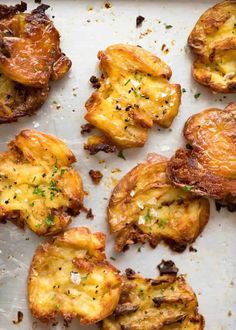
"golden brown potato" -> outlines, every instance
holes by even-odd
[[[185,124],[184,131],[184,135],[188,143],[188,149],[179,149],[169,162],[167,169],[169,179],[177,186],[195,193],[199,195],[208,196],[221,201],[223,203],[236,203],[236,109],[236,104],[231,104],[223,110],[212,108],[201,112],[189,118]]]
[[[47,98],[49,90],[47,86],[43,88],[37,88],[25,86],[9,79],[3,74],[0,74],[0,124],[15,121],[20,117],[33,114],[44,102]]]
[[[118,271],[106,260],[105,251],[105,235],[102,233],[92,233],[86,228],[82,227],[80,228],[72,228],[57,236],[50,242],[42,244],[37,249],[32,261],[29,273],[28,284],[28,293],[29,305],[32,312],[33,316],[45,322],[52,320],[61,314],[65,320],[70,321],[72,318],[79,317],[82,324],[90,324],[95,323],[108,316],[113,312],[118,303],[121,291],[121,278]]]
[[[45,11],[49,6],[45,5],[41,5],[30,13],[24,13],[27,7],[24,3],[20,5],[12,6],[0,5],[0,71],[10,79],[27,86],[38,87],[48,86],[49,79],[55,80],[60,79],[69,69],[71,65],[71,61],[61,52],[60,45],[60,37],[58,32],[55,28],[52,21],[45,15]]]
[[[188,39],[188,44],[193,52],[197,55],[193,65],[193,75],[196,81],[202,84],[210,87],[213,91],[227,93],[236,93],[236,63],[235,59],[236,53],[236,37],[235,33],[236,19],[236,1],[224,1],[207,10],[199,19],[191,33]]]
[[[25,222],[30,228],[39,235],[49,235],[60,231],[68,225],[71,221],[71,215],[77,215],[83,204],[83,199],[84,195],[82,181],[79,174],[71,166],[76,160],[74,155],[66,145],[58,139],[44,133],[32,130],[23,130],[15,139],[9,143],[8,150],[0,155],[0,221],[10,220],[23,227]]]
[[[103,321],[102,326],[102,330],[204,330],[204,317],[198,313],[198,305],[197,298],[190,286],[186,282],[184,276],[177,276],[173,274],[167,274],[160,276],[156,279],[146,279],[128,268],[124,277],[124,284],[119,303],[114,312],[113,315]]]
[[[120,251],[124,250],[131,244],[148,240],[151,246],[154,247],[163,239],[173,249],[181,253],[185,249],[187,244],[194,241],[204,228],[208,221],[209,215],[209,203],[207,199],[194,196],[192,193],[178,189],[172,186],[167,178],[165,173],[167,164],[167,158],[154,154],[150,154],[146,162],[137,166],[124,176],[115,188],[111,197],[108,208],[108,221],[111,233],[116,234],[116,250]]]
[[[84,118],[103,132],[114,145],[120,148],[142,147],[147,139],[148,130],[155,123],[163,127],[169,127],[177,114],[179,109],[181,94],[180,85],[168,83],[172,73],[169,67],[157,57],[140,47],[121,44],[110,46],[104,51],[100,51],[97,55],[100,60],[100,67],[103,73],[98,90],[93,93],[86,103],[87,113]]]

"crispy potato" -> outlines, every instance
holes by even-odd
[[[191,33],[188,39],[188,44],[197,57],[193,65],[193,75],[196,81],[202,84],[210,87],[213,91],[227,93],[236,93],[236,63],[235,59],[236,53],[236,38],[235,34],[236,18],[236,1],[224,1],[207,10],[199,19]]]
[[[169,67],[157,57],[153,55],[149,52],[139,47],[121,44],[117,44],[109,47],[104,51],[99,52],[100,65],[103,75],[100,81],[98,90],[93,93],[86,103],[87,113],[84,118],[104,133],[114,145],[120,148],[142,147],[145,143],[147,139],[148,130],[156,123],[163,127],[169,127],[177,114],[180,105],[181,91],[180,85],[168,83],[172,73]]]
[[[208,221],[209,215],[209,203],[207,199],[195,196],[189,192],[185,192],[172,186],[165,174],[167,162],[166,158],[155,154],[151,154],[146,162],[137,166],[124,176],[115,188],[111,197],[108,208],[108,221],[111,233],[116,234],[116,250],[120,252],[131,244],[148,240],[151,246],[154,247],[163,239],[175,251],[181,252],[185,249],[187,244],[194,241],[204,228]]]
[[[4,74],[0,74],[0,124],[15,121],[20,117],[33,114],[44,102],[47,98],[49,90],[47,86],[43,88],[37,88],[25,86],[9,79]]]
[[[16,222],[20,227],[27,223],[28,227],[39,235],[49,235],[60,231],[68,225],[71,221],[71,215],[77,215],[83,204],[83,199],[84,195],[82,181],[79,174],[71,166],[76,160],[74,155],[66,145],[58,139],[44,133],[31,130],[23,130],[15,139],[9,143],[8,150],[0,155],[0,221],[9,220]]]
[[[95,323],[108,316],[113,312],[118,303],[121,291],[121,278],[118,271],[106,260],[105,251],[105,235],[102,233],[92,233],[86,228],[72,228],[57,236],[50,242],[42,244],[37,249],[32,261],[29,273],[28,284],[28,295],[29,305],[32,312],[33,316],[45,322],[55,319],[60,313],[67,322],[76,317],[79,317],[82,324],[90,324]]]
[[[49,6],[45,5],[41,5],[30,13],[24,13],[27,7],[24,3],[20,5],[12,6],[0,5],[0,71],[10,79],[18,82],[24,85],[34,87],[43,87],[48,85],[49,79],[56,80],[61,78],[69,69],[71,65],[71,61],[61,52],[60,45],[60,37],[58,32],[55,28],[52,21],[45,15],[45,11]]]
[[[204,317],[198,313],[198,304],[196,296],[190,287],[186,282],[184,276],[166,275],[159,276],[157,279],[146,279],[128,268],[124,277],[124,284],[119,303],[114,312],[113,315],[103,321],[102,326],[102,330],[191,330],[204,330]]]
[[[211,197],[215,199],[220,200],[224,203],[236,203],[236,137],[235,133],[236,127],[236,104],[231,104],[223,110],[212,108],[201,112],[189,118],[185,124],[184,129],[184,135],[188,143],[188,149],[179,149],[169,162],[167,169],[167,173],[170,180],[177,186],[191,191],[199,195]]]

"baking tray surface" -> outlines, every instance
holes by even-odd
[[[1,125],[0,136],[0,150],[4,150],[8,141],[24,128],[32,128],[56,135],[67,143],[77,157],[76,167],[81,173],[88,196],[85,200],[85,206],[92,209],[95,216],[95,220],[88,220],[83,212],[73,220],[71,226],[86,226],[95,231],[102,231],[108,234],[106,222],[106,209],[111,190],[120,178],[138,163],[143,162],[149,152],[155,152],[170,157],[180,145],[184,145],[182,130],[185,120],[191,115],[209,107],[217,107],[224,108],[227,103],[236,100],[235,95],[214,95],[207,89],[194,82],[191,77],[191,56],[186,48],[186,40],[200,14],[213,5],[214,1],[161,0],[151,1],[134,1],[130,0],[110,1],[112,8],[106,8],[104,1],[61,0],[49,0],[44,2],[50,5],[48,12],[60,32],[62,49],[71,59],[73,63],[71,71],[63,80],[51,84],[50,96],[42,108],[33,117],[23,118],[16,123]],[[179,114],[170,129],[160,129],[154,127],[144,148],[124,151],[126,161],[114,155],[105,155],[101,153],[91,157],[82,149],[86,138],[80,135],[80,126],[85,122],[83,118],[85,112],[84,105],[92,90],[88,81],[92,74],[98,75],[97,64],[97,52],[112,44],[121,42],[140,45],[160,57],[169,64],[173,72],[171,82],[180,84],[186,91],[182,96],[182,103]],[[148,277],[155,277],[157,273],[156,265],[163,259],[172,259],[191,284],[199,299],[200,311],[206,318],[206,330],[236,330],[236,260],[235,256],[236,246],[236,231],[235,214],[222,209],[220,213],[215,210],[214,203],[211,203],[211,215],[209,223],[202,234],[193,245],[197,252],[191,252],[187,249],[184,253],[178,254],[170,251],[168,247],[161,244],[153,250],[147,244],[138,249],[139,245],[134,245],[126,252],[119,255],[114,254],[114,238],[107,234],[107,257],[115,257],[114,263],[120,270],[130,267]],[[0,225],[0,330],[45,330],[51,328],[32,318],[27,305],[27,272],[33,254],[38,244],[44,240],[27,230],[23,232],[10,223]],[[90,169],[100,169],[104,177],[98,186],[93,185],[88,174]],[[24,313],[23,322],[16,325],[11,322],[16,319],[18,310]],[[136,28],[136,17],[140,15],[144,16],[145,20],[140,28]],[[71,323],[70,329],[86,329],[76,320]],[[50,329],[64,329],[63,321]],[[28,9],[38,6],[32,1],[28,1]],[[161,51],[164,43],[170,52]],[[6,4],[14,4],[14,1],[0,1]],[[88,327],[88,329],[97,329],[96,325]],[[193,96],[200,92],[198,99]],[[170,24],[172,28],[165,28]],[[56,104],[61,106],[58,110]]]

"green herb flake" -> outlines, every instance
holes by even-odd
[[[36,224],[36,228],[40,228],[41,226],[41,224]]]
[[[38,195],[42,197],[45,197],[45,191],[43,189],[38,186],[36,186],[33,190],[33,194],[36,195]]]
[[[140,246],[137,250],[137,252],[141,252],[141,248]]]
[[[188,185],[185,185],[183,188],[184,191],[189,192],[192,190],[192,186]]]
[[[198,99],[200,97],[201,93],[196,93],[194,96],[195,99]]]
[[[35,181],[36,177],[35,175],[32,181],[33,183]]]
[[[53,174],[57,173],[58,169],[58,165],[56,164],[54,165]]]
[[[182,93],[186,93],[186,89],[184,88],[182,88]]]
[[[31,207],[35,206],[34,205],[34,202],[32,202],[28,205]]]
[[[173,26],[169,24],[165,24],[165,28],[168,29],[174,28],[173,27]]]
[[[45,221],[48,226],[50,226],[54,225],[54,217],[51,213],[47,218],[46,221]]]
[[[61,169],[60,175],[63,176],[67,170],[68,169]]]
[[[132,80],[129,79],[125,82],[124,86],[125,86]]]
[[[117,157],[122,158],[123,160],[127,160],[126,159],[124,155],[122,150],[120,150],[117,155]]]
[[[60,190],[57,186],[57,182],[52,180],[50,183],[49,188],[49,190],[59,192],[61,192],[61,188]]]
[[[150,209],[148,209],[146,215],[145,214],[144,219],[146,222],[151,220],[152,218],[150,214]]]
[[[114,261],[116,260],[116,258],[112,256],[109,258]]]
[[[159,219],[158,222],[159,227],[165,227],[163,226],[167,225],[168,221],[167,219]]]

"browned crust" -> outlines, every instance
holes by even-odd
[[[236,200],[236,181],[234,160],[236,153],[236,140],[235,136],[236,116],[235,104],[231,104],[223,110],[217,109],[208,109],[190,117],[185,124],[183,132],[188,144],[192,146],[190,150],[182,149],[178,149],[175,154],[170,160],[167,167],[167,174],[170,180],[177,186],[182,188],[187,185],[191,187],[191,191],[202,196],[208,196],[226,203],[234,203]],[[209,133],[214,131],[214,135]],[[220,157],[219,161],[216,157]]]
[[[135,190],[135,196],[140,192],[147,195],[151,190],[156,189],[156,191],[164,189],[168,189],[175,190],[165,176],[165,171],[167,163],[167,158],[154,154],[150,154],[147,163],[138,165],[123,177],[113,191],[110,199],[107,211],[107,219],[111,233],[116,234],[116,242],[115,247],[118,252],[126,250],[130,244],[141,243],[148,241],[151,247],[155,248],[161,240],[171,247],[175,252],[183,252],[188,244],[192,243],[202,231],[207,223],[209,218],[210,208],[208,200],[196,197],[190,193],[182,193],[186,199],[176,200],[164,200],[159,208],[164,207],[183,205],[185,207],[192,203],[196,203],[200,209],[199,218],[192,222],[192,227],[196,228],[195,232],[190,234],[188,227],[188,221],[193,221],[190,214],[189,218],[185,219],[186,223],[178,224],[178,220],[172,224],[174,231],[170,235],[170,230],[166,232],[165,230],[158,229],[157,232],[145,232],[138,223],[137,216],[141,211],[137,209],[130,193]],[[145,185],[141,187],[140,180],[146,177]],[[131,214],[127,213],[130,207],[133,210]],[[170,211],[175,212],[174,209],[169,209]],[[172,220],[171,215],[168,222]],[[159,203],[157,198],[156,204]]]
[[[47,322],[54,320],[61,315],[65,321],[71,321],[73,318],[80,317],[80,323],[88,325],[93,324],[109,316],[114,311],[119,299],[121,291],[121,278],[117,269],[106,260],[105,249],[105,234],[100,232],[92,233],[87,227],[78,227],[76,228],[72,228],[54,237],[49,241],[40,245],[37,249],[33,257],[28,276],[28,295],[29,307],[34,317],[43,322],[49,323]],[[91,318],[89,314],[82,316],[68,310],[67,312],[63,306],[64,311],[59,308],[48,313],[42,312],[37,304],[37,299],[33,294],[33,289],[37,283],[37,277],[40,277],[40,265],[44,260],[47,261],[47,255],[54,246],[66,247],[70,247],[71,249],[75,249],[75,256],[76,254],[76,250],[87,249],[89,255],[85,258],[81,258],[77,260],[77,258],[72,259],[71,261],[76,268],[81,271],[82,270],[91,272],[98,266],[103,267],[104,271],[108,271],[113,272],[117,282],[115,287],[110,282],[110,290],[111,296],[109,300],[105,299],[102,312],[94,318]]]
[[[42,4],[35,9],[30,13],[19,13],[26,10],[26,4],[22,2],[20,5],[10,6],[0,5],[0,65],[1,71],[10,79],[18,82],[24,85],[34,87],[43,87],[47,86],[50,79],[57,80],[61,78],[67,73],[71,66],[71,61],[61,52],[60,45],[60,36],[53,23],[45,13],[50,6]]]
[[[221,26],[234,14],[232,12],[236,10],[236,1],[232,0],[233,1],[224,1],[219,3],[205,11],[198,20],[188,38],[188,45],[192,51],[197,56],[193,63],[192,72],[194,79],[201,84],[210,87],[211,91],[222,93],[236,93],[236,82],[235,77],[224,78],[224,73],[218,67],[218,63],[223,62],[222,58],[226,55],[228,51],[236,49],[236,40],[233,34],[231,35],[226,35],[219,38]],[[209,41],[207,37],[216,34],[216,38],[211,38]]]
[[[177,84],[170,84],[169,80],[172,74],[171,69],[157,57],[142,48],[135,46],[120,44],[109,46],[105,51],[101,51],[97,54],[100,61],[100,68],[103,73],[101,79],[92,76],[92,80],[98,89],[92,94],[85,104],[87,111],[85,118],[91,124],[100,129],[110,142],[110,144],[115,146],[120,149],[138,147],[142,147],[146,142],[148,135],[148,129],[152,128],[154,123],[166,128],[170,126],[178,112],[181,96],[181,87]],[[136,74],[145,77],[153,77],[152,85],[147,82],[142,85],[140,76],[140,86],[138,92],[132,86],[132,82]],[[96,152],[105,150],[103,146],[99,146]],[[153,82],[160,79],[160,85]],[[151,107],[147,100],[154,103]],[[126,88],[126,85],[131,82],[130,86]],[[157,97],[151,98],[156,93]],[[163,101],[166,96],[166,103]],[[88,145],[85,150],[89,150]],[[113,91],[116,96],[113,97]],[[119,84],[120,88],[116,88]]]
[[[0,124],[14,122],[19,118],[25,116],[31,116],[35,112],[43,105],[46,100],[48,96],[49,91],[49,87],[40,88],[36,88],[30,87],[15,83],[15,87],[20,95],[21,100],[21,104],[15,100],[11,98],[12,101],[0,102]],[[7,105],[8,109],[5,109]],[[11,112],[8,112],[10,108]]]
[[[13,5],[15,6],[0,5],[0,19],[8,18],[14,15],[19,12],[25,12],[27,9],[27,4],[24,2],[22,0],[20,4]]]
[[[171,329],[175,325],[176,330],[186,329],[197,330],[203,330],[205,325],[204,317],[198,311],[198,304],[196,295],[191,288],[186,282],[184,276],[168,275],[164,275],[160,276],[155,279],[146,279],[129,268],[123,277],[124,281],[123,289],[121,294],[120,301],[112,315],[103,321],[102,326],[102,330],[120,330],[125,329],[129,330],[138,329],[152,330]],[[172,307],[180,312],[174,314]],[[168,288],[172,288],[169,292],[168,293]],[[132,276],[128,275],[132,272]],[[175,293],[177,289],[178,294]]]
[[[0,165],[2,173],[8,170],[10,174],[6,177],[2,174],[0,183],[2,186],[2,193],[9,186],[10,192],[9,199],[6,204],[2,198],[2,204],[0,208],[0,221],[10,220],[19,227],[24,227],[25,222],[37,235],[51,235],[60,231],[68,225],[71,221],[71,216],[78,215],[83,205],[84,194],[82,181],[79,174],[70,166],[77,160],[72,152],[62,141],[51,135],[41,132],[27,129],[20,132],[8,145],[8,150],[0,155]],[[12,195],[18,189],[18,182],[12,181],[11,175],[14,175],[14,171],[19,171],[19,178],[22,180],[25,174],[23,166],[28,166],[31,170],[39,168],[44,162],[43,171],[38,174],[38,180],[41,180],[41,173],[43,173],[42,178],[48,178],[43,181],[41,191],[41,195],[34,195],[34,190],[41,186],[33,180],[36,178],[27,178],[24,184],[28,184],[28,190],[24,192],[28,204],[23,207],[23,201],[19,202],[20,207],[15,205],[14,201],[17,196],[17,192],[13,198]],[[40,212],[35,204],[40,203],[40,196],[48,202],[57,198],[57,194],[61,194],[66,198],[56,206],[41,205]],[[31,217],[22,211],[28,208],[30,213],[37,212],[39,218]],[[36,225],[41,217],[41,213],[46,215],[44,221],[38,226]],[[32,198],[32,196],[36,196],[32,205],[28,198]],[[47,217],[50,217],[49,224],[45,225]],[[11,180],[7,184],[4,185],[4,180]],[[21,187],[22,183],[19,183]],[[53,221],[52,225],[50,221]]]

